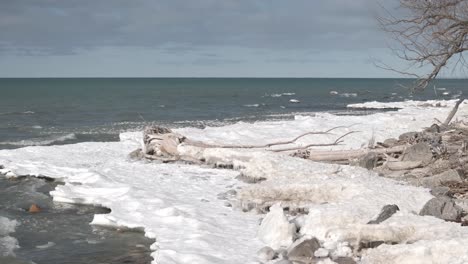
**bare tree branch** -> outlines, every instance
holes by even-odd
[[[436,78],[452,59],[458,57],[455,66],[466,66],[462,53],[468,49],[468,0],[400,0],[400,7],[409,14],[405,17],[396,17],[391,12],[384,8],[385,16],[378,19],[383,30],[389,33],[397,42],[399,47],[393,50],[398,57],[409,62],[412,69],[429,66],[432,70],[423,76],[407,70],[396,70],[386,65],[378,67],[398,72],[405,75],[417,77],[413,88],[417,90],[426,88],[430,81]]]

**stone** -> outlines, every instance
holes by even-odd
[[[308,238],[304,237],[301,239],[299,239],[294,242],[288,249],[288,258],[293,259],[309,258],[313,258],[314,256],[315,251],[321,248],[319,241],[314,237],[312,238]]]
[[[386,205],[382,208],[380,213],[379,214],[376,218],[376,219],[370,221],[366,224],[378,224],[388,219],[389,218],[398,211],[399,211],[399,207],[397,205],[393,204],[394,205]]]
[[[443,186],[436,186],[438,187],[433,187],[430,192],[433,196],[451,196],[450,189],[449,187]]]
[[[41,209],[38,205],[34,204],[32,204],[29,209],[28,212],[31,213],[38,213],[42,210]]]
[[[358,164],[359,166],[367,169],[370,170],[374,169],[377,166],[378,156],[376,153],[371,152],[359,158]]]
[[[426,164],[430,162],[432,159],[433,155],[431,149],[429,145],[425,143],[417,143],[407,148],[404,152],[402,161],[420,161]]]
[[[294,238],[296,234],[296,226],[288,221],[288,219],[284,213],[283,209],[278,203],[270,207],[270,212],[267,213],[261,224],[257,234],[259,239],[266,244],[274,249],[277,249],[283,246],[287,247],[292,244]]]
[[[353,258],[349,257],[340,257],[333,260],[333,261],[338,264],[356,264],[356,262]]]
[[[443,196],[439,196],[432,199],[427,202],[424,206],[420,212],[421,216],[428,215],[432,216],[448,221],[460,221],[463,213],[463,209],[458,206],[455,203],[451,198]]]
[[[406,142],[414,140],[420,137],[420,133],[418,132],[408,132],[404,133],[399,136],[399,140],[402,141],[408,141]]]
[[[257,257],[260,262],[264,263],[269,261],[275,258],[276,254],[276,252],[270,247],[267,246],[262,248],[257,252]]]
[[[424,131],[430,133],[440,133],[440,127],[436,124],[431,125],[428,129],[427,127]]]
[[[390,138],[385,140],[384,141],[383,143],[389,147],[392,147],[398,144],[398,140],[394,138]]]
[[[133,160],[140,160],[144,158],[145,156],[141,148],[139,148],[135,150],[130,153],[129,154],[129,158]]]
[[[420,185],[428,188],[432,188],[443,185],[444,184],[448,182],[462,182],[463,180],[462,176],[461,176],[459,171],[454,169],[450,169],[439,174],[419,179],[419,183]]]
[[[281,260],[273,263],[278,264],[293,264],[293,262],[287,259],[285,259]]]

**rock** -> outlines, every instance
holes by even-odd
[[[420,161],[426,164],[430,162],[432,159],[433,155],[431,149],[429,145],[425,143],[417,143],[407,148],[404,152],[402,161]]]
[[[28,212],[31,213],[38,213],[42,210],[41,209],[38,205],[34,204],[32,204],[29,209]]]
[[[399,211],[399,207],[398,206],[393,204],[394,205],[385,205],[381,210],[381,211],[375,220],[372,220],[367,223],[368,224],[378,224],[388,219],[389,218],[398,211]]]
[[[419,179],[418,180],[418,184],[425,187],[429,188],[433,188],[439,186],[440,186],[448,182],[461,182],[464,180],[461,176],[459,171],[454,169],[451,169],[436,175]]]
[[[262,222],[258,231],[258,235],[259,239],[272,248],[277,249],[283,246],[288,247],[292,243],[296,233],[296,226],[289,222],[283,211],[283,208],[278,204],[274,204],[276,205],[271,206],[270,211],[265,217]]]
[[[399,136],[399,140],[409,142],[414,140],[420,137],[420,133],[418,132],[407,132],[405,133],[404,133]]]
[[[349,257],[340,257],[333,260],[333,261],[337,263],[338,264],[356,264],[356,262],[353,258]]]
[[[294,242],[288,249],[288,258],[292,259],[313,258],[314,256],[315,251],[319,249],[321,247],[319,242],[315,237],[311,238],[302,237],[304,238],[300,239],[299,239]]]
[[[378,156],[376,153],[371,152],[359,158],[358,165],[369,170],[371,170],[377,166]]]
[[[130,153],[129,154],[129,158],[133,160],[139,160],[144,158],[145,156],[141,148],[139,148],[135,150]]]
[[[445,186],[436,186],[438,187],[433,187],[430,192],[433,196],[450,196],[450,188]]]
[[[293,262],[289,260],[285,259],[281,260],[273,263],[278,264],[293,264]]]
[[[433,124],[432,126],[431,124],[431,127],[425,129],[424,131],[430,133],[440,133],[440,128],[437,124]]]
[[[275,258],[276,254],[276,253],[271,247],[265,246],[267,247],[264,247],[257,252],[257,257],[260,262],[264,263],[269,261]]]
[[[432,216],[448,221],[458,221],[461,219],[463,212],[462,208],[456,205],[454,201],[451,198],[443,196],[439,196],[428,201],[424,206],[420,212],[420,215],[428,215]]]
[[[283,259],[287,259],[287,250],[283,248],[279,248],[281,249],[276,250],[276,256]]]
[[[389,138],[385,140],[384,141],[383,143],[388,146],[390,147],[394,146],[398,144],[398,140],[394,138]]]
[[[320,248],[318,249],[314,252],[314,256],[320,258],[324,258],[329,256],[329,251],[326,249],[324,248]]]

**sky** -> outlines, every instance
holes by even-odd
[[[382,9],[377,0],[120,0],[0,0],[0,77],[398,77],[396,73],[375,67],[375,61],[398,66],[400,62],[390,53],[388,37],[379,28],[376,17]],[[384,3],[392,8],[397,7],[397,0],[388,0]]]

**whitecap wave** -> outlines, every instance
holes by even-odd
[[[29,111],[17,112],[10,112],[0,113],[0,115],[23,115],[21,114],[26,115],[31,115],[36,113],[33,111],[31,111],[27,110]]]
[[[41,138],[24,140],[16,141],[6,141],[0,142],[0,145],[8,145],[25,147],[26,146],[40,146],[55,145],[53,144],[64,142],[68,140],[73,140],[77,139],[76,134],[72,133],[64,135],[62,135],[57,137]]]
[[[353,97],[357,97],[357,93],[343,93],[338,95],[341,97],[345,97],[346,98]]]
[[[259,104],[247,104],[242,106],[246,107],[258,107],[261,105]]]

